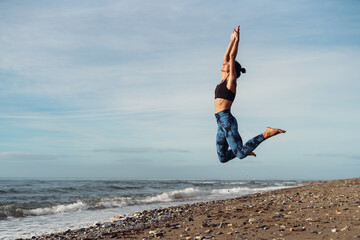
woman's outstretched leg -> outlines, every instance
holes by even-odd
[[[285,133],[287,131],[280,129],[267,127],[264,133],[260,134],[249,140],[243,145],[242,146],[242,141],[239,141],[236,139],[241,138],[237,130],[237,123],[236,126],[232,127],[232,133],[228,135],[227,140],[230,146],[234,153],[238,158],[242,159],[248,156],[249,155],[256,156],[253,152],[263,141],[273,136],[277,135],[281,133]],[[238,137],[235,135],[239,135]]]
[[[218,125],[218,131],[216,141],[217,148],[217,152],[220,162],[224,163],[236,157],[243,159],[249,155],[256,156],[253,152],[264,140],[280,133],[285,133],[285,131],[280,129],[272,128],[267,128],[265,132],[256,136],[248,141],[244,145],[240,135],[238,131],[238,125],[236,119],[232,115],[229,110],[225,110],[216,114]]]
[[[243,143],[240,135],[238,131],[238,127],[236,119],[233,117],[229,119],[228,124],[224,129],[227,142],[234,153],[238,158],[242,159],[250,155],[256,156],[253,152],[264,140],[281,133],[287,132],[281,129],[273,128],[268,127],[263,134],[260,134],[249,140],[243,145]]]
[[[241,159],[242,159],[249,155],[249,154],[255,156],[252,152],[261,142],[265,140],[264,136],[261,134],[251,139],[243,145],[243,142],[241,137],[238,131],[238,127],[237,120],[229,113],[226,119],[226,121],[223,121],[221,125],[219,125],[219,127],[225,135],[226,141],[230,147],[235,156]]]

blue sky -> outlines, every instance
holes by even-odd
[[[360,115],[359,79],[360,71],[360,1],[140,1],[0,1],[0,177],[56,177],[158,179],[327,179],[359,177],[360,167],[359,131]],[[287,130],[286,134],[268,140],[255,150],[257,157],[222,164],[218,162],[215,147],[216,125],[213,102],[215,85],[220,82],[222,58],[228,44],[231,32],[236,25],[241,25],[241,37],[238,60],[248,71],[238,81],[238,89],[232,112],[239,122],[239,130],[244,141],[264,131],[266,126],[279,127]]]

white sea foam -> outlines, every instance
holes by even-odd
[[[246,182],[221,182],[216,184],[225,185],[242,185],[248,183]]]
[[[275,190],[285,188],[283,187],[277,186],[279,187],[274,187],[256,188],[238,187],[234,188],[224,189],[216,189],[212,190],[212,193],[215,195],[240,195],[238,196],[245,195],[260,192]]]
[[[220,199],[224,198],[235,197],[244,195],[258,192],[269,191],[278,189],[285,188],[285,186],[275,186],[271,187],[256,188],[240,187],[229,188],[215,189],[211,189],[189,188],[162,193],[154,196],[150,196],[139,202],[148,203],[168,202],[175,201],[184,201],[191,200],[189,201],[203,200],[210,199],[208,200]],[[206,199],[203,198],[206,196]]]
[[[130,197],[117,197],[115,198],[103,198],[96,204],[95,204],[94,208],[110,208],[121,207],[129,205],[134,204],[134,200]]]
[[[140,202],[148,203],[167,202],[172,201],[183,200],[197,197],[206,194],[206,191],[196,188],[190,187],[192,188],[188,188],[180,190],[176,190],[168,192],[166,192],[153,196],[146,197],[145,199]]]
[[[81,201],[77,201],[77,202],[69,204],[62,204],[51,207],[42,208],[38,208],[29,210],[23,210],[23,212],[27,215],[36,215],[34,216],[45,215],[62,213],[74,212],[87,210],[88,209],[88,205],[85,203]]]

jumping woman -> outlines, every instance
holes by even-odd
[[[230,111],[232,105],[235,98],[237,84],[236,80],[240,77],[241,73],[246,73],[246,70],[236,61],[235,61],[238,49],[240,26],[238,26],[231,34],[229,45],[225,53],[221,70],[222,74],[222,82],[216,86],[215,93],[215,114],[218,126],[218,129],[216,139],[217,151],[218,157],[221,163],[225,163],[235,158],[236,157],[242,159],[249,155],[256,156],[253,152],[258,145],[265,140],[280,133],[285,133],[286,131],[279,129],[267,127],[264,133],[258,135],[251,139],[244,145],[243,144],[242,139],[238,131],[237,121]]]

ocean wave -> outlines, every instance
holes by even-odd
[[[111,208],[122,207],[124,206],[136,204],[136,201],[131,197],[117,197],[115,198],[103,198],[97,201],[93,204],[92,203],[92,208],[94,209]]]
[[[9,217],[13,217],[18,218],[29,216],[36,216],[63,213],[81,211],[87,210],[89,206],[85,203],[81,201],[76,201],[78,202],[67,204],[61,204],[50,207],[41,208],[29,209],[24,209],[15,205],[12,204],[3,206],[0,207],[0,219],[5,219]]]
[[[214,184],[219,182],[216,181],[189,181],[189,183],[193,183],[206,184]]]
[[[156,194],[138,194],[127,196],[111,197],[88,200],[80,200],[70,203],[63,203],[48,207],[40,207],[32,209],[25,209],[12,205],[0,206],[0,220],[3,220],[9,217],[14,217],[19,218],[29,216],[36,216],[56,214],[69,213],[73,212],[93,210],[109,208],[117,208],[127,206],[156,204],[164,202],[177,202],[200,201],[229,198],[253,193],[286,188],[286,186],[270,186],[254,188],[250,188],[245,186],[243,187],[222,188],[218,189],[208,188],[190,187],[178,190],[169,191]]]
[[[201,196],[208,195],[210,192],[208,190],[204,190],[197,188],[189,187],[191,188],[186,188],[182,190],[176,190],[155,195],[156,196],[149,196],[145,198],[142,202],[147,203],[151,203],[166,202],[178,200],[184,200],[194,198]]]
[[[264,187],[254,188],[240,187],[225,189],[216,189],[212,190],[212,194],[215,195],[236,195],[240,196],[241,195],[245,195],[259,192],[270,191],[285,188],[283,187],[277,186],[274,186],[270,187]]]
[[[8,204],[10,205],[4,205],[0,207],[0,220],[3,220],[9,217],[24,217],[25,215],[22,209],[12,204]]]
[[[9,188],[11,189],[7,189],[4,193],[27,193],[30,191],[17,189],[13,188]]]
[[[76,201],[78,202],[67,204],[62,204],[51,207],[39,208],[28,210],[23,210],[23,212],[27,215],[39,216],[40,215],[46,215],[62,213],[74,212],[79,211],[83,211],[88,209],[90,207],[85,202],[81,201]]]

